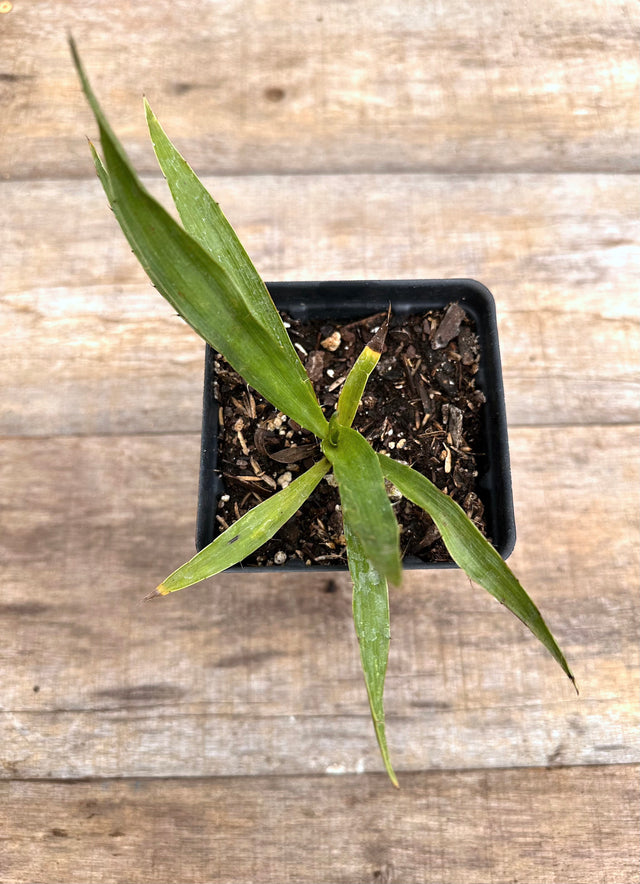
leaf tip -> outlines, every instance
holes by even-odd
[[[76,43],[71,31],[69,29],[67,32],[67,41],[74,60],[78,55]]]
[[[72,34],[69,30],[67,33],[67,40],[73,63],[81,81],[83,88],[85,88],[86,75],[80,57],[78,47]]]
[[[165,584],[161,584],[155,589],[146,595],[143,599],[143,601],[150,601],[156,598],[162,597],[167,595],[168,591],[164,585]]]
[[[576,681],[575,676],[570,672],[572,671],[568,671],[568,676],[578,697],[580,694],[579,688]]]
[[[367,347],[375,353],[380,355],[383,351],[390,320],[391,310],[391,305],[389,305],[388,315],[378,330],[368,342]]]

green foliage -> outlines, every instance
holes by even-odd
[[[357,536],[366,556],[383,576],[395,585],[401,584],[402,570],[399,546],[399,528],[385,488],[384,479],[378,458],[368,441],[358,432],[350,428],[338,425],[336,415],[331,419],[329,433],[322,444],[323,453],[331,463],[339,489],[344,521],[348,520],[353,533]]]
[[[154,148],[184,226],[180,226],[144,188],[96,100],[80,62],[74,43],[70,45],[76,68],[99,129],[103,160],[91,145],[96,170],[116,218],[135,253],[156,288],[197,333],[210,343],[262,396],[320,439],[324,457],[287,487],[250,511],[167,579],[150,595],[166,595],[204,580],[237,563],[264,544],[299,508],[331,467],[339,487],[348,560],[353,583],[353,612],[371,713],[384,764],[393,783],[397,785],[386,743],[383,694],[390,640],[388,582],[398,585],[402,579],[398,526],[384,485],[387,477],[403,495],[430,513],[452,556],[469,577],[491,593],[525,623],[573,680],[569,667],[538,610],[505,563],[459,507],[416,471],[374,451],[368,441],[351,427],[370,373],[374,370],[383,347],[386,324],[363,351],[344,384],[336,414],[327,422],[308,378],[264,284],[219,207],[166,136],[146,101],[146,116]]]
[[[287,335],[279,315],[264,286],[243,285],[236,266],[244,253],[228,225],[219,227],[217,239],[227,246],[216,255],[215,241],[199,232],[192,235],[175,222],[165,209],[154,200],[139,180],[98,104],[80,64],[77,52],[72,43],[72,51],[85,93],[98,124],[104,159],[102,163],[93,150],[94,161],[111,207],[135,254],[155,286],[191,327],[222,354],[228,361],[258,392],[304,427],[323,437],[327,424],[309,380]],[[179,206],[194,229],[193,214],[184,209],[185,200],[196,191],[192,179],[193,174],[185,163],[164,161],[164,169],[173,193],[181,193]],[[252,272],[245,267],[245,278],[252,278]],[[154,131],[160,146],[157,126]],[[216,218],[211,210],[208,217]]]
[[[452,558],[469,577],[489,592],[525,624],[549,651],[572,681],[573,676],[564,657],[536,607],[506,564],[457,503],[442,492],[425,477],[409,467],[397,462],[385,455],[379,454],[383,474],[407,498],[428,512],[436,525]]]
[[[337,423],[345,427],[351,427],[361,400],[368,378],[378,363],[384,343],[388,326],[388,318],[358,357],[348,375],[342,388],[337,406]]]
[[[376,569],[366,554],[357,534],[353,531],[348,513],[344,513],[344,531],[350,572],[353,583],[353,614],[355,628],[359,643],[361,660],[374,728],[385,767],[393,784],[397,787],[398,783],[391,764],[386,738],[383,696],[390,642],[390,626],[389,603],[387,580]]]
[[[239,563],[266,543],[298,510],[330,468],[329,460],[323,459],[283,489],[249,511],[200,552],[174,572],[158,587],[155,594],[165,595],[199,582]]]

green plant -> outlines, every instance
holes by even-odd
[[[375,452],[363,436],[351,427],[369,376],[374,369],[384,345],[385,325],[360,354],[343,387],[336,411],[328,422],[320,407],[310,381],[265,286],[221,210],[165,134],[145,100],[146,117],[155,152],[182,221],[182,228],[145,190],[95,98],[72,41],[71,50],[84,92],[99,126],[103,160],[90,143],[95,166],[113,212],[133,250],[155,287],[198,334],[218,350],[245,380],[277,408],[321,439],[322,459],[279,492],[244,515],[203,550],[167,577],[149,597],[166,595],[208,578],[243,560],[274,535],[297,510],[331,468],[339,487],[349,568],[353,582],[353,614],[374,727],[385,767],[393,783],[397,785],[386,744],[383,693],[389,648],[388,582],[399,585],[402,575],[398,527],[385,485],[385,479],[431,515],[454,561],[476,582],[512,611],[545,646],[573,682],[573,674],[539,612],[507,565],[456,503],[410,467]]]

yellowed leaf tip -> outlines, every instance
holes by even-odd
[[[166,596],[169,592],[165,589],[163,584],[160,584],[158,587],[144,597],[143,601],[149,601],[159,597]]]
[[[390,306],[387,317],[383,323],[367,344],[367,348],[379,356],[383,351],[390,318]]]

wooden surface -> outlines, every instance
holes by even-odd
[[[628,2],[543,0],[539,3],[284,2],[54,3],[17,1],[0,18],[0,551],[3,581],[0,603],[0,882],[450,882],[454,884],[636,884],[640,881],[639,747],[640,305],[638,5]],[[507,402],[518,540],[511,564],[541,608],[574,667],[580,698],[523,627],[457,571],[410,574],[391,600],[393,640],[387,685],[388,739],[402,788],[398,794],[381,775],[350,618],[349,582],[342,574],[329,594],[323,576],[222,575],[198,589],[146,606],[139,599],[193,550],[203,348],[151,288],[126,246],[92,174],[84,136],[95,132],[71,70],[65,39],[72,30],[100,97],[153,191],[163,195],[144,131],[142,92],[220,201],[264,276],[271,279],[475,277],[496,297]]]
[[[630,881],[637,875],[637,857],[628,835],[637,825],[637,775],[632,766],[610,766],[588,768],[423,772],[404,776],[400,794],[389,788],[384,775],[333,777],[281,777],[106,780],[99,784],[65,781],[0,783],[0,793],[9,812],[0,847],[8,880],[130,880],[197,882],[297,881],[314,884],[318,881],[399,882],[521,881],[583,884],[585,866],[594,865],[593,881]],[[615,794],[620,804],[606,800]],[[593,789],[602,797],[594,802]]]

